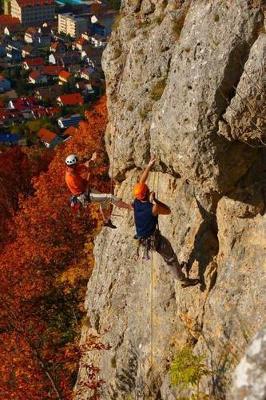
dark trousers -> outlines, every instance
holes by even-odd
[[[150,251],[155,251],[160,254],[163,259],[170,269],[175,279],[182,281],[186,280],[186,277],[182,271],[181,267],[179,263],[176,255],[168,239],[161,235],[160,231],[156,230],[153,235],[147,238],[143,239],[139,239],[140,243],[146,250],[147,257],[149,252]]]

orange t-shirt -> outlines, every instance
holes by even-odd
[[[88,186],[88,181],[83,177],[88,175],[88,169],[85,165],[81,164],[82,165],[79,165],[74,168],[67,168],[66,170],[65,177],[65,181],[70,191],[73,195],[79,195],[85,192]]]

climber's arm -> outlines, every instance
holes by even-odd
[[[152,214],[156,216],[157,215],[167,215],[171,214],[171,211],[169,207],[165,204],[157,199],[156,200],[155,194],[153,191],[151,194],[151,200],[153,204],[152,213]]]
[[[142,174],[139,181],[141,183],[145,183],[148,177],[150,171],[154,164],[156,160],[156,158],[154,157],[152,157],[149,162],[147,166],[142,173]]]
[[[86,178],[85,178],[88,182],[90,179],[91,172],[91,168],[95,163],[96,158],[97,160],[97,154],[98,153],[94,152],[89,160],[85,162],[82,164],[85,170],[86,167]]]
[[[98,153],[94,152],[91,157],[88,161],[84,162],[84,165],[88,168],[90,168],[93,164],[97,158],[97,154]]]

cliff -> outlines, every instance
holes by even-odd
[[[100,367],[100,376],[105,382],[102,386],[100,399],[152,399],[173,400],[189,394],[170,384],[169,373],[170,365],[178,351],[185,345],[192,346],[195,354],[204,355],[210,374],[202,379],[201,391],[212,395],[214,399],[228,399],[233,370],[243,354],[252,336],[262,327],[265,308],[263,289],[265,274],[265,202],[266,162],[265,107],[266,88],[265,81],[266,40],[262,2],[247,0],[226,1],[221,0],[124,0],[120,16],[104,55],[103,64],[106,76],[109,119],[106,135],[106,143],[111,162],[111,169],[117,182],[116,193],[128,202],[132,197],[132,189],[140,170],[149,159],[150,154],[156,154],[158,161],[149,182],[151,188],[171,207],[172,213],[170,217],[161,217],[160,230],[171,242],[180,262],[187,261],[190,266],[189,276],[201,276],[201,285],[184,289],[175,281],[160,257],[155,254],[149,262],[136,257],[136,245],[132,215],[121,213],[122,217],[114,217],[118,230],[103,230],[95,242],[95,268],[88,285],[86,304],[89,322],[83,330],[82,343],[85,343],[91,333],[99,335],[102,342],[110,344],[110,350],[95,350],[86,352],[81,363],[76,399],[90,399],[91,392],[80,383],[88,379],[85,364],[92,363]]]

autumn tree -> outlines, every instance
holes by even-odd
[[[31,180],[31,194],[20,195],[19,210],[8,222],[7,227],[9,239],[5,244],[0,257],[0,300],[5,306],[0,309],[0,387],[4,389],[0,395],[0,399],[62,399],[66,400],[71,398],[72,388],[75,382],[79,353],[77,349],[79,328],[82,315],[82,305],[86,288],[86,283],[93,265],[92,244],[95,233],[101,226],[98,207],[93,205],[75,215],[69,206],[69,195],[64,182],[64,160],[67,154],[76,153],[81,158],[89,158],[95,150],[100,154],[101,162],[92,175],[93,186],[101,190],[111,190],[107,173],[108,162],[104,149],[103,136],[106,124],[106,112],[105,99],[101,99],[92,111],[87,112],[88,121],[81,123],[79,129],[73,130],[71,139],[57,149],[47,171],[42,173]]]

